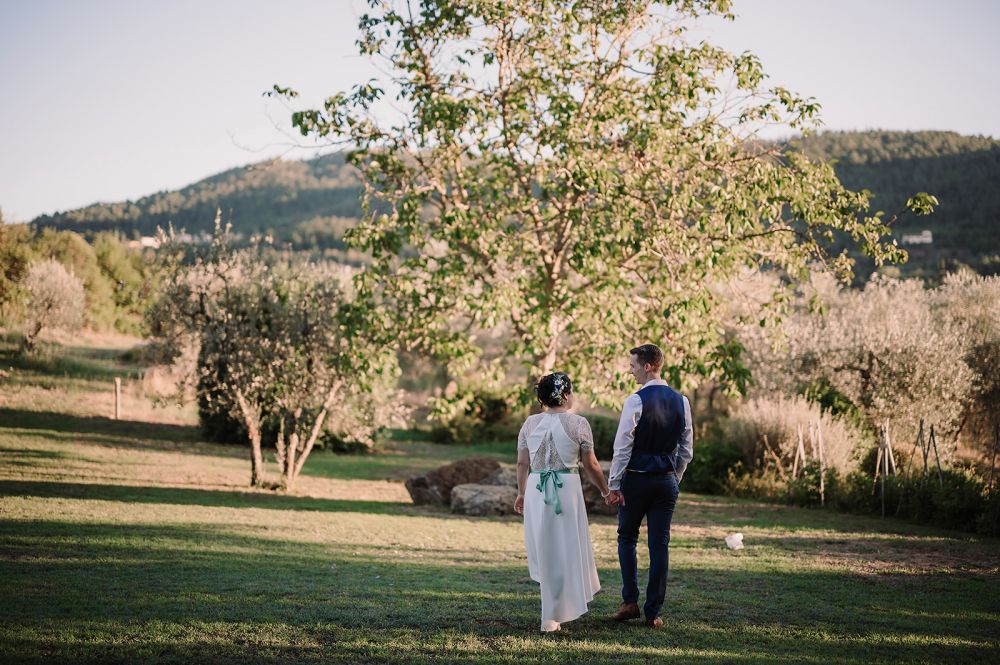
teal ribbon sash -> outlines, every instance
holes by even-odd
[[[564,484],[559,475],[573,472],[567,468],[560,470],[554,470],[532,471],[540,476],[536,489],[543,493],[544,501],[545,505],[554,505],[554,511],[556,515],[562,514],[562,509],[557,490],[563,487]]]

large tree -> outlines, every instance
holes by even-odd
[[[151,334],[167,361],[190,360],[180,364],[189,385],[198,384],[215,403],[211,406],[234,417],[246,430],[251,455],[251,485],[265,485],[263,448],[266,427],[276,429],[275,452],[282,487],[291,490],[321,435],[327,430],[349,441],[369,442],[374,431],[391,423],[395,400],[396,356],[370,344],[353,320],[352,307],[339,277],[330,266],[264,256],[257,248],[234,250],[227,229],[222,229],[217,218],[213,243],[191,250],[180,244],[167,242],[161,250],[163,283],[159,297],[147,314]],[[181,386],[179,398],[190,393]]]
[[[848,279],[852,263],[845,251],[833,257],[831,249],[848,238],[880,262],[904,257],[887,239],[889,219],[868,210],[868,193],[845,190],[829,166],[756,139],[762,127],[780,125],[792,131],[810,127],[819,104],[768,84],[757,58],[748,53],[736,55],[688,37],[689,22],[710,14],[729,16],[729,0],[427,0],[408,2],[369,1],[373,11],[360,18],[360,51],[383,65],[386,77],[330,97],[321,108],[295,111],[292,122],[304,135],[352,146],[351,159],[364,176],[366,216],[350,239],[375,259],[361,286],[378,304],[387,336],[453,359],[455,369],[483,364],[482,331],[502,330],[510,339],[489,375],[501,378],[505,358],[518,359],[532,375],[558,368],[569,371],[592,400],[609,404],[627,383],[623,353],[632,343],[655,341],[665,349],[667,377],[678,383],[712,375],[734,390],[748,378],[739,359],[740,347],[725,336],[723,306],[712,287],[745,267],[772,269],[796,281],[817,263]],[[917,197],[911,207],[929,209],[929,197]],[[787,282],[768,304],[781,305]],[[274,93],[292,98],[296,92],[275,85]]]

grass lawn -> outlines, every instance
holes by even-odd
[[[0,510],[0,662],[415,663],[677,662],[682,663],[870,663],[1000,662],[1000,541],[907,524],[716,497],[683,494],[675,518],[664,630],[607,621],[619,602],[614,521],[604,516],[591,519],[602,586],[589,614],[552,635],[538,634],[539,595],[528,576],[519,518],[467,518],[411,505],[400,479],[464,454],[488,454],[512,461],[514,446],[449,447],[414,441],[391,441],[383,454],[354,457],[313,454],[294,496],[248,489],[249,462],[243,448],[200,442],[188,411],[153,409],[137,386],[141,378],[114,354],[79,350],[60,361],[19,363],[0,355]],[[120,371],[128,380],[125,420],[108,419],[107,382]],[[721,538],[742,530],[747,549],[727,551]]]

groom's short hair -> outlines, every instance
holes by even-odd
[[[656,369],[661,369],[663,362],[663,354],[660,348],[653,344],[643,344],[630,350],[630,355],[636,355],[640,364],[644,365],[648,364],[652,366]]]

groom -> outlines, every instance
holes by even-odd
[[[618,505],[618,551],[623,583],[623,602],[612,618],[621,621],[640,617],[636,549],[641,521],[646,517],[650,563],[644,610],[647,627],[659,628],[664,624],[659,615],[664,602],[668,569],[668,550],[671,520],[679,492],[679,482],[693,455],[693,432],[689,401],[659,377],[664,355],[654,344],[645,344],[630,350],[630,371],[642,388],[625,400],[615,440],[609,479],[608,504]]]

